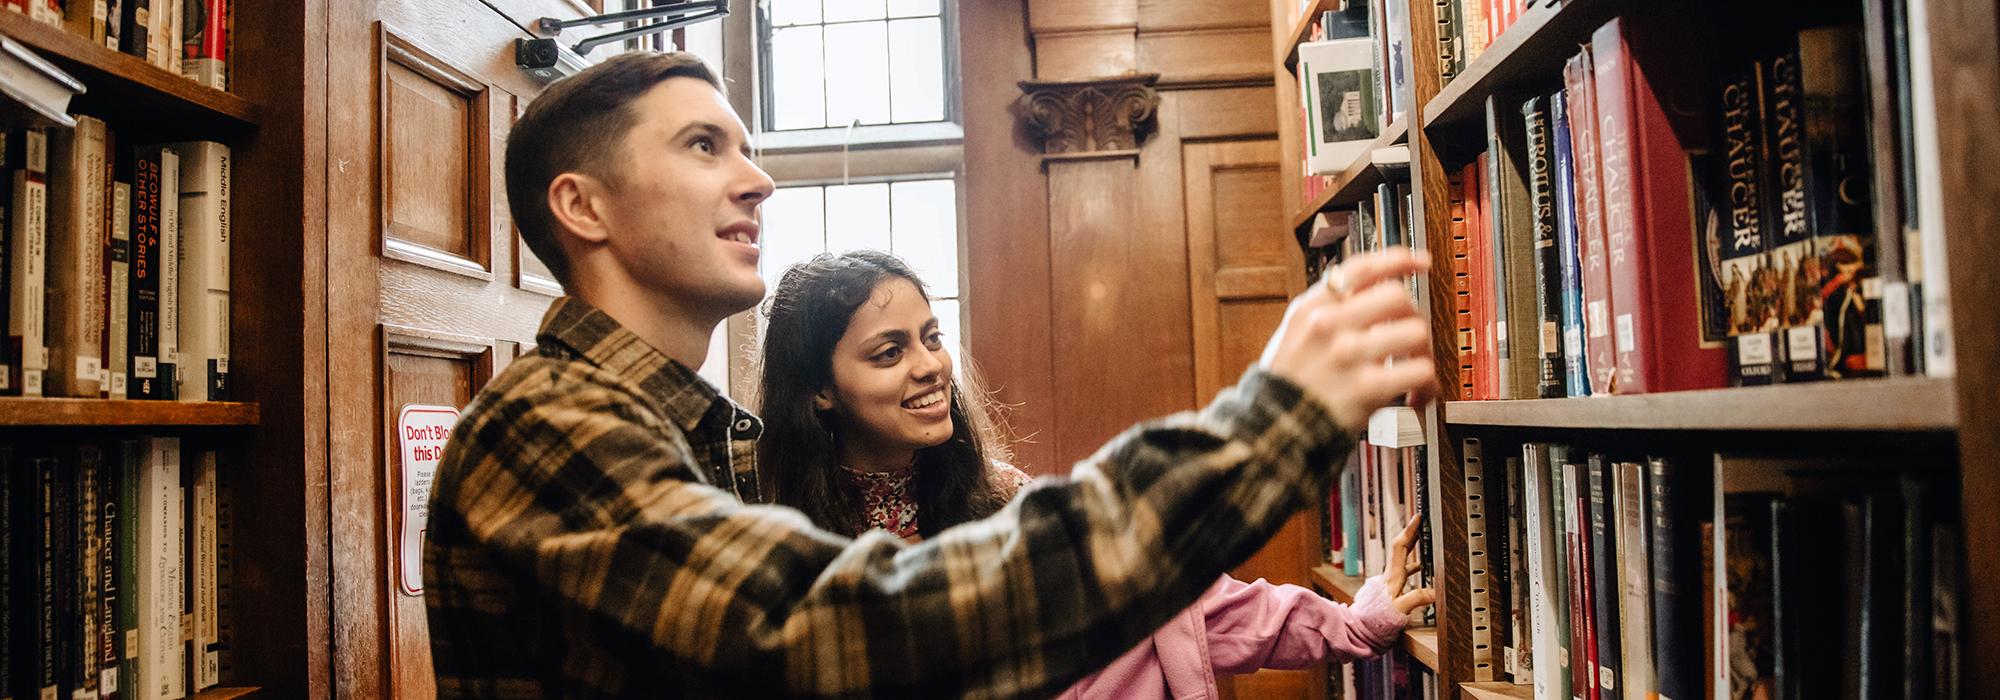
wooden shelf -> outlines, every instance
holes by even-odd
[[[1495,41],[1423,106],[1423,123],[1427,136],[1433,139],[1484,138],[1484,103],[1489,95],[1528,85],[1552,87],[1559,85],[1562,65],[1588,41],[1591,33],[1614,15],[1622,2],[1615,0],[1570,0],[1560,3],[1546,3],[1530,8]],[[1468,149],[1450,149],[1461,152],[1476,152],[1484,148],[1472,147]]]
[[[1330,598],[1343,604],[1351,605],[1355,594],[1364,583],[1364,579],[1348,576],[1339,568],[1329,564],[1324,564],[1311,569],[1312,583]]]
[[[1479,683],[1462,683],[1460,687],[1464,698],[1471,700],[1534,700],[1534,687],[1530,684],[1515,684],[1503,682],[1483,682]]]
[[[1440,670],[1437,633],[1437,627],[1415,627],[1406,629],[1403,645],[1406,651],[1419,663],[1434,672]]]
[[[1881,431],[1904,432],[1952,431],[1958,422],[1954,390],[1949,380],[1919,378],[1855,380],[1625,396],[1499,401],[1453,401],[1445,404],[1444,418],[1448,424],[1593,429],[1810,431]]]
[[[141,136],[149,138],[217,137],[254,128],[259,121],[259,106],[237,95],[209,88],[148,63],[142,58],[110,49],[57,26],[37,22],[18,12],[0,12],[0,33],[26,45],[87,85],[87,91],[73,99],[71,112],[144,116],[130,124],[114,124],[114,128],[122,126],[137,127]]]
[[[99,426],[253,426],[260,422],[260,404],[236,402],[196,402],[0,397],[0,427]]]
[[[194,695],[192,700],[234,700],[238,698],[250,697],[258,693],[261,688],[255,687],[217,687],[202,691]]]
[[[1285,44],[1277,48],[1274,62],[1283,66],[1288,71],[1294,71],[1297,63],[1299,45],[1304,42],[1310,33],[1313,21],[1326,11],[1337,9],[1339,0],[1314,0],[1307,10],[1298,17],[1288,34],[1283,35],[1290,38]]]
[[[1336,179],[1334,183],[1294,214],[1291,219],[1291,230],[1296,231],[1307,225],[1315,215],[1332,207],[1355,204],[1374,192],[1376,187],[1385,181],[1385,175],[1372,162],[1373,153],[1379,149],[1406,143],[1408,134],[1407,119],[1392,126],[1368,146]]]

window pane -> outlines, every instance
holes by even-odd
[[[884,19],[884,0],[825,0],[825,22],[838,22],[877,19]]]
[[[938,15],[940,11],[938,0],[888,0],[888,8],[890,17],[909,17]]]
[[[960,304],[957,299],[939,298],[934,294],[931,304],[932,314],[938,318],[940,331],[943,335],[943,341],[953,354],[955,369],[962,369],[965,364],[967,341],[962,332]]]
[[[891,95],[893,120],[898,123],[911,122],[938,121],[944,119],[944,78],[940,20],[935,18],[899,21],[889,22]]]
[[[867,22],[856,24],[833,25],[825,28],[826,51],[827,101],[826,126],[845,126],[857,119],[863,124],[882,124],[890,122],[886,23]]]
[[[773,109],[773,130],[825,127],[825,84],[821,73],[823,60],[821,27],[813,26],[777,30],[773,32],[771,54]]]
[[[914,267],[935,296],[954,297],[959,294],[955,184],[952,180],[898,182],[892,185],[893,252]]]
[[[890,220],[888,203],[889,187],[887,182],[826,187],[826,250],[835,253],[861,249],[891,250]]]
[[[798,24],[816,24],[821,22],[821,0],[769,0],[771,26],[779,27]]]
[[[823,193],[820,187],[778,188],[771,197],[761,205],[762,215],[760,269],[769,289],[773,289],[786,268],[795,263],[807,260],[825,249]]]

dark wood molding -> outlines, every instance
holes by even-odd
[[[1157,73],[1133,73],[1120,76],[1075,81],[1021,81],[1019,85],[1024,94],[1017,106],[1017,117],[1036,141],[1045,156],[1074,156],[1104,152],[1128,151],[1134,153],[1155,128],[1160,97],[1153,87],[1160,77]]]

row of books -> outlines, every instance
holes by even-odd
[[[1327,691],[1325,696],[1331,700],[1437,700],[1441,697],[1436,675],[1410,657],[1408,653],[1398,648],[1377,657],[1348,664],[1328,664]]]
[[[1407,3],[1379,0],[1346,0],[1314,20],[1306,41],[1299,46],[1297,70],[1303,128],[1304,196],[1308,201],[1318,196],[1333,179],[1364,154],[1366,147],[1388,128],[1416,109],[1408,66],[1409,20]]]
[[[67,30],[106,47],[146,59],[151,64],[217,90],[226,90],[233,4],[228,0],[0,0],[0,7]]]
[[[229,399],[230,287],[230,150],[214,141],[128,146],[118,142],[102,120],[78,115],[76,128],[21,128],[9,132],[0,148],[0,253],[5,259],[0,268],[0,324],[6,328],[6,345],[0,349],[0,395],[212,401]]]
[[[1436,0],[1436,16],[1439,22],[1439,64],[1437,68],[1440,77],[1446,82],[1465,70],[1489,46],[1530,8],[1538,4],[1559,4],[1562,0]]]
[[[1897,120],[1884,101],[1928,102],[1927,89],[1898,89],[1890,79],[1863,81],[1869,65],[1893,62],[1862,36],[1892,29],[1844,24],[1760,37],[1746,57],[1698,58],[1675,34],[1616,18],[1599,28],[1562,71],[1563,87],[1550,93],[1491,97],[1486,102],[1487,150],[1455,172],[1451,189],[1453,305],[1459,336],[1462,399],[1558,398],[1922,373],[1947,377],[1951,370],[1948,296],[1942,276],[1943,231],[1935,211],[1896,203],[1934,199],[1938,180],[1915,177],[1937,154],[1914,147],[1912,124],[1923,124],[1928,111]],[[1897,147],[1918,154],[1897,160]]]
[[[227,662],[223,654],[230,634],[231,530],[227,487],[214,452],[184,449],[178,437],[150,437],[52,446],[0,445],[0,505],[5,507],[5,529],[0,531],[0,598],[6,602],[0,624],[0,695],[18,698],[177,699],[218,684]]]
[[[1484,503],[1486,518],[1468,509],[1468,556],[1475,679],[1534,683],[1536,697],[1592,700],[1711,697],[1823,698],[1956,697],[1960,655],[1957,612],[1962,589],[1958,528],[1950,479],[1908,459],[1781,457],[1745,454],[1629,459],[1556,443],[1498,444],[1474,438],[1464,441],[1465,484],[1472,504]]]

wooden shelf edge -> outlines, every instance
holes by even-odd
[[[1413,627],[1405,629],[1403,647],[1416,661],[1433,672],[1439,672],[1440,666],[1438,651],[1437,627]]]
[[[238,698],[248,697],[258,693],[262,689],[258,687],[215,687],[200,692],[192,696],[192,700],[234,700]]]
[[[1291,217],[1291,231],[1297,231],[1308,224],[1314,216],[1332,207],[1357,203],[1384,179],[1371,160],[1376,150],[1406,143],[1408,135],[1408,117],[1392,125],[1367,146],[1352,164],[1344,169],[1331,186],[1306,204]]]
[[[1337,602],[1352,606],[1354,596],[1364,583],[1364,579],[1348,576],[1338,567],[1328,563],[1311,568],[1312,583],[1330,598]]]
[[[260,404],[241,402],[192,402],[59,398],[0,397],[0,427],[115,426],[143,427],[148,426],[254,426],[261,422]]]
[[[1504,682],[1487,682],[1471,683],[1460,683],[1460,688],[1464,697],[1470,700],[1534,700],[1534,687],[1530,684],[1516,684]]]
[[[27,46],[81,80],[93,90],[105,89],[100,80],[118,81],[176,103],[179,107],[223,118],[240,126],[256,126],[260,110],[258,105],[240,96],[205,86],[151,64],[142,58],[107,48],[60,27],[36,21],[16,12],[0,12],[0,33]]]
[[[1958,423],[1956,399],[1951,380],[1920,377],[1881,378],[1622,396],[1498,401],[1454,401],[1445,403],[1444,420],[1449,425],[1468,425],[1592,429],[1929,432],[1953,431]]]
[[[1310,33],[1313,20],[1336,4],[1336,0],[1315,0],[1295,21],[1289,32],[1284,35],[1290,39],[1285,45],[1277,48],[1274,57],[1274,63],[1283,66],[1287,72],[1295,71],[1298,54],[1298,47]]]

